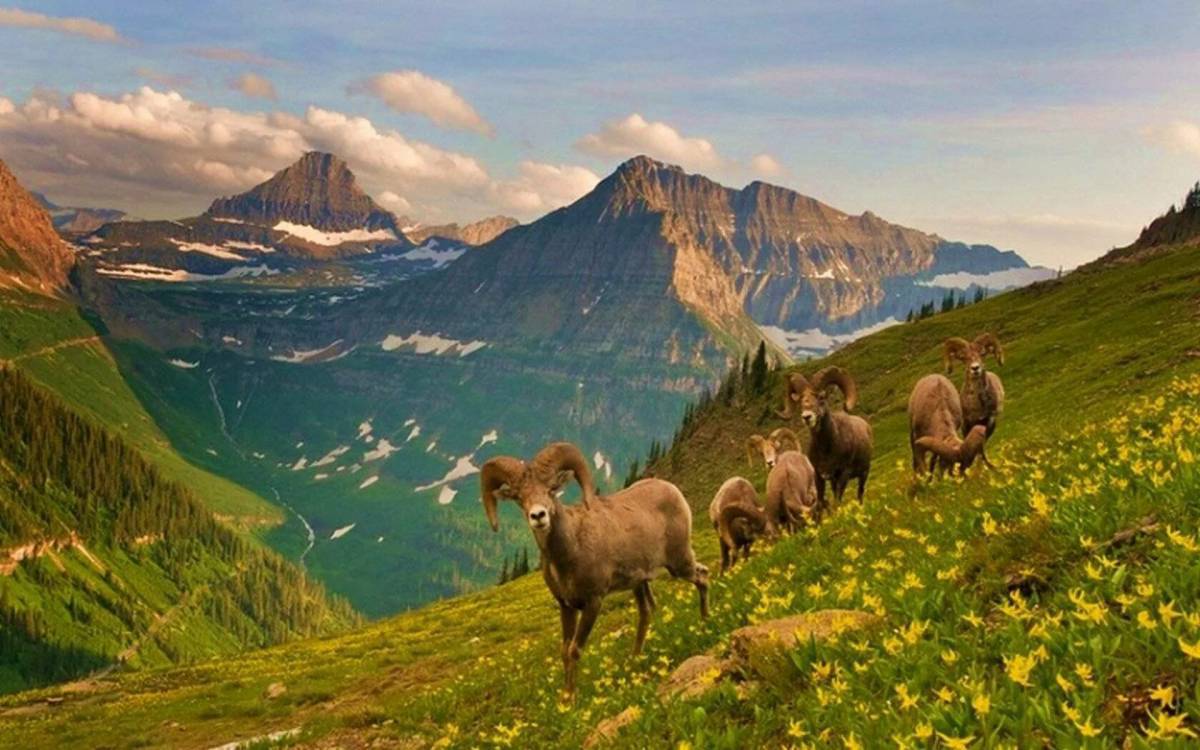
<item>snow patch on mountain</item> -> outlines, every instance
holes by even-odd
[[[438,244],[436,240],[430,240],[424,244],[399,256],[400,259],[412,261],[431,261],[435,269],[441,268],[457,259],[466,253],[467,247],[456,247],[444,250],[437,249]]]
[[[170,359],[169,364],[182,369],[194,369],[199,366],[199,362],[190,362],[180,359]]]
[[[802,331],[788,331],[775,326],[759,326],[764,336],[772,342],[792,355],[822,353],[838,348],[860,338],[900,323],[896,318],[890,317],[882,321],[844,334],[829,334],[818,328],[813,328]]]
[[[405,337],[394,334],[388,334],[381,343],[381,348],[385,351],[394,351],[403,347],[412,346],[417,354],[427,354],[442,355],[456,350],[460,357],[464,357],[489,345],[484,341],[478,341],[464,342],[444,337],[436,333],[427,335],[418,331]]]
[[[455,464],[441,479],[428,484],[416,487],[416,491],[423,491],[448,484],[456,480],[479,472],[480,470],[472,461],[474,455],[466,455],[457,459]]]
[[[278,231],[282,231],[294,237],[319,245],[332,247],[349,242],[363,242],[397,240],[396,236],[391,230],[385,229],[369,230],[365,228],[339,232],[326,232],[317,228],[285,221],[280,221],[273,228]]]
[[[1015,268],[981,274],[962,272],[935,275],[932,279],[915,281],[917,285],[931,287],[961,289],[977,286],[993,290],[1001,290],[1024,286],[1054,277],[1057,273],[1051,269],[1043,267],[1028,267],[1024,268]]]
[[[297,364],[309,361],[331,351],[341,343],[343,339],[339,339],[326,346],[318,349],[313,350],[301,351],[293,350],[290,355],[275,355],[270,358],[275,361]]]
[[[243,256],[230,251],[224,247],[205,243],[181,241],[173,238],[169,240],[172,244],[176,245],[181,252],[196,252],[227,260],[242,261],[247,259]]]
[[[366,463],[377,460],[385,459],[400,449],[390,443],[387,438],[380,438],[376,443],[374,449],[364,452],[362,462]]]
[[[330,536],[330,540],[335,540],[340,538],[348,533],[356,527],[356,523],[352,523],[348,525],[341,527],[332,532]]]

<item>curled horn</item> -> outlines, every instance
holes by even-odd
[[[973,343],[977,350],[983,355],[990,353],[996,357],[998,363],[1004,365],[1004,351],[997,337],[991,333],[985,332],[976,337]]]
[[[943,363],[946,373],[951,373],[953,368],[953,360],[956,359],[966,364],[968,360],[971,344],[964,339],[959,337],[950,337],[945,340],[943,344]]]
[[[762,445],[765,439],[760,435],[756,434],[751,436],[747,439],[746,446],[748,462],[752,466],[756,465],[757,459],[762,458]]]
[[[932,452],[940,458],[947,461],[959,461],[961,453],[960,451],[962,443],[953,438],[947,438],[940,440],[930,436],[926,436],[917,439],[914,444]]]
[[[770,433],[770,438],[778,447],[780,444],[780,438],[785,438],[789,439],[793,442],[795,449],[799,451],[803,450],[801,442],[795,432],[785,427],[781,427],[774,430]]]
[[[498,501],[497,492],[504,485],[513,483],[520,477],[524,470],[524,463],[518,459],[508,456],[497,456],[484,463],[480,471],[481,497],[488,520],[494,531],[498,531],[498,516],[497,509]]]
[[[845,408],[848,412],[856,406],[858,396],[856,383],[848,372],[841,367],[829,366],[817,372],[813,379],[813,386],[815,390],[820,391],[832,386],[836,386],[843,392],[845,403]]]
[[[784,397],[784,409],[776,413],[784,419],[790,419],[792,416],[792,405],[793,401],[799,400],[800,395],[805,389],[811,387],[809,382],[801,373],[793,373],[785,380]]]
[[[565,442],[556,442],[548,445],[541,450],[533,460],[534,465],[540,468],[540,473],[555,473],[566,468],[572,472],[582,491],[582,505],[590,509],[592,500],[596,493],[590,469],[584,456],[575,445]]]

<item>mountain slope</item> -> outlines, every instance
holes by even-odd
[[[510,229],[521,224],[516,219],[505,216],[492,216],[461,226],[456,223],[418,227],[406,229],[404,234],[412,241],[419,244],[436,237],[459,241],[469,245],[480,245],[489,242]]]
[[[281,642],[298,636],[328,634],[358,621],[345,603],[328,601],[322,590],[277,556],[243,540],[221,524],[182,486],[169,481],[124,442],[75,414],[10,366],[0,366],[0,620],[6,623],[0,655],[0,693],[80,674],[113,662],[141,666],[175,663]]]
[[[90,694],[53,689],[0,700],[0,729],[30,748],[75,741],[204,746],[296,729],[300,746],[389,744],[448,747],[505,744],[532,747],[578,745],[601,720],[636,705],[640,709],[618,738],[622,745],[767,746],[790,744],[925,745],[941,734],[943,744],[1055,746],[1142,744],[1148,734],[1195,731],[1197,673],[1180,647],[1197,642],[1195,602],[1200,596],[1196,454],[1200,454],[1196,279],[1200,278],[1200,248],[1190,246],[1132,264],[1087,270],[865,338],[804,370],[830,363],[849,368],[861,383],[861,410],[875,425],[877,452],[865,508],[843,507],[816,532],[757,547],[755,558],[713,583],[713,618],[701,624],[695,617],[694,592],[682,584],[656,583],[659,604],[644,657],[628,658],[634,612],[628,597],[611,597],[584,656],[580,695],[574,706],[559,704],[558,624],[549,595],[537,576],[388,620],[332,641],[298,643],[193,669],[124,676],[92,685]],[[938,369],[943,338],[996,331],[1009,353],[1001,372],[1011,399],[989,453],[1001,468],[965,480],[913,486],[909,480],[905,401],[913,381]],[[886,622],[879,630],[797,649],[770,672],[747,683],[750,694],[727,684],[698,700],[661,704],[655,694],[661,678],[690,655],[727,646],[730,631],[748,622],[830,606],[878,611]],[[699,510],[726,476],[743,473],[762,488],[763,469],[745,467],[744,437],[774,428],[780,373],[766,394],[741,393],[730,406],[715,403],[653,470],[678,483]],[[702,512],[696,512],[700,557],[715,563],[716,548]],[[274,681],[287,686],[287,697],[263,706],[262,693]],[[1159,524],[1141,534],[1117,535],[1152,514]],[[519,513],[504,503],[502,529],[520,527]],[[51,712],[41,707],[49,696],[65,700]]]
[[[0,286],[19,286],[35,289],[43,293],[51,293],[65,286],[68,273],[74,262],[73,254],[56,233],[49,217],[33,195],[32,196],[0,160]]]

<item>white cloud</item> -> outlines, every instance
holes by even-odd
[[[1173,152],[1187,154],[1193,156],[1200,156],[1200,125],[1182,120],[1175,120],[1162,127],[1148,129],[1143,133],[1148,139]]]
[[[646,120],[641,114],[633,113],[627,117],[605,123],[598,132],[586,135],[575,144],[579,150],[595,156],[624,158],[644,154],[695,170],[715,169],[721,167],[725,162],[711,142],[703,138],[687,137],[665,122]]]
[[[195,207],[206,205],[216,194],[240,191],[262,181],[309,150],[333,151],[346,159],[368,188],[388,189],[394,196],[419,194],[433,205],[462,200],[478,206],[490,201],[491,178],[482,164],[470,156],[411,139],[396,131],[379,129],[367,119],[311,106],[302,117],[280,112],[246,112],[205,105],[175,92],[162,92],[147,86],[113,99],[88,92],[75,93],[64,99],[38,92],[0,118],[0,141],[4,142],[6,159],[37,185],[71,184],[74,194],[92,195],[100,202],[116,193],[140,208],[180,204],[180,196],[193,198]]]
[[[412,205],[407,199],[389,190],[385,190],[376,197],[377,201],[386,208],[396,213],[404,213],[412,210]]]
[[[774,157],[767,153],[760,153],[752,157],[750,164],[751,170],[760,176],[769,177],[773,177],[781,175],[785,171],[782,166]]]
[[[583,167],[571,165],[557,165],[525,160],[519,164],[519,175],[515,179],[494,183],[491,191],[498,203],[507,210],[528,215],[540,214],[573,202],[594,188],[600,178],[594,173]]]
[[[139,66],[134,69],[134,74],[142,79],[169,89],[185,88],[191,85],[192,81],[191,77],[173,74],[145,66]]]
[[[269,99],[273,100],[278,97],[273,83],[265,77],[255,73],[247,72],[230,81],[230,87],[250,97]]]
[[[380,99],[396,112],[421,114],[442,127],[467,130],[489,136],[493,135],[493,127],[480,116],[474,108],[448,84],[415,70],[406,70],[379,74],[349,86],[350,93],[361,92],[370,94]]]
[[[0,97],[0,116],[10,114],[16,110],[12,102],[6,98]]]
[[[49,30],[61,33],[79,36],[102,42],[120,43],[127,42],[113,26],[83,17],[58,17],[12,8],[0,8],[0,26],[6,26]]]

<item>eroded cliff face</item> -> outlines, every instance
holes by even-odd
[[[74,262],[74,254],[55,231],[49,215],[32,194],[24,188],[4,163],[0,160],[0,286],[17,286],[45,293],[53,293],[66,286],[68,274]]]

